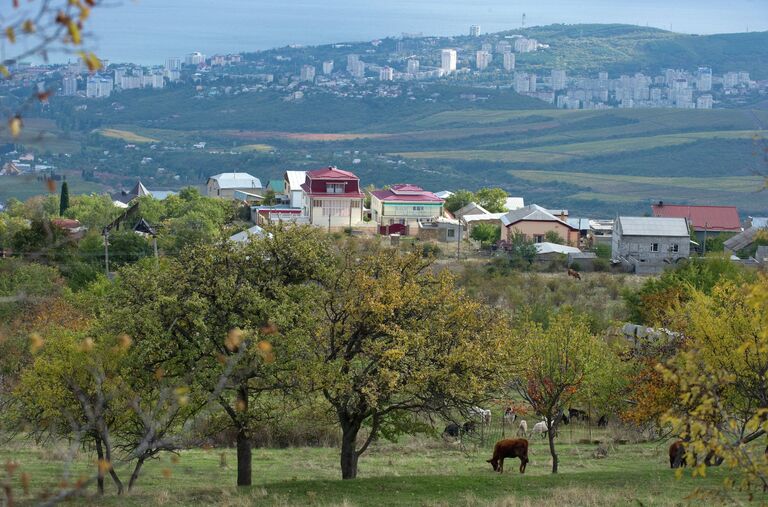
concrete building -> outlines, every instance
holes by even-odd
[[[521,72],[516,72],[514,76],[514,88],[517,93],[526,93],[530,91],[530,87],[529,74]]]
[[[181,58],[175,57],[170,57],[166,60],[165,69],[168,71],[181,71],[182,62]]]
[[[394,78],[394,69],[388,66],[385,66],[380,69],[379,74],[379,79],[382,81],[392,81]]]
[[[496,46],[496,53],[504,55],[503,54],[512,52],[512,46],[510,42],[505,40],[501,40],[503,41],[498,42]]]
[[[228,172],[215,175],[208,178],[206,186],[207,196],[212,197],[232,200],[236,191],[260,197],[263,187],[259,179],[247,173]]]
[[[441,68],[443,72],[447,74],[455,72],[457,68],[457,53],[455,49],[443,49],[441,52]]]
[[[528,75],[529,85],[529,92],[534,93],[537,91],[537,78],[536,74],[532,73]]]
[[[516,58],[514,53],[508,52],[509,53],[504,53],[503,58],[503,67],[505,71],[514,71],[516,63]]]
[[[300,76],[301,81],[314,82],[316,71],[315,67],[311,65],[303,65],[301,69]]]
[[[700,67],[697,72],[697,76],[696,85],[698,91],[703,92],[708,92],[712,90],[712,72],[711,68],[705,67]]]
[[[65,75],[62,80],[62,96],[74,96],[77,92],[77,77],[72,75]]]
[[[322,65],[322,71],[324,75],[328,75],[332,74],[334,67],[334,61],[332,60],[327,60],[329,61],[324,61]]]
[[[493,56],[489,52],[480,50],[476,52],[476,66],[477,70],[481,71],[486,69],[489,65]]]
[[[567,223],[567,211],[559,210],[557,216],[548,210],[537,205],[533,204],[519,209],[510,211],[501,217],[502,228],[501,233],[501,239],[508,241],[514,233],[521,233],[536,243],[544,243],[547,233],[553,232],[559,235],[567,244],[575,246],[579,244],[580,236],[580,230]]]
[[[534,52],[538,49],[538,41],[534,39],[530,39],[523,37],[515,38],[514,47],[515,52],[519,53],[523,53]]]
[[[418,73],[420,68],[420,64],[419,60],[412,58],[407,60],[407,64],[406,71],[409,75],[410,74],[414,75]]]
[[[621,216],[615,221],[612,233],[612,261],[623,265],[628,269],[641,274],[656,273],[690,256],[690,241],[688,221],[684,218],[650,217],[629,217]]]
[[[356,54],[349,54],[351,55],[347,55],[347,72],[352,73],[356,65],[359,61],[359,56]]]
[[[100,75],[92,75],[87,78],[86,87],[86,98],[106,98],[110,96],[113,90],[114,84],[112,78],[105,77]]]
[[[185,57],[185,65],[197,65],[204,64],[206,59],[205,55],[199,52],[193,52]]]
[[[303,214],[311,225],[327,228],[330,232],[360,225],[363,221],[362,213],[364,196],[360,189],[359,179],[355,174],[333,167],[306,172],[305,182],[301,187],[303,191],[303,200],[302,204]]]
[[[561,69],[553,69],[551,72],[552,88],[555,92],[566,88],[566,71]]]
[[[713,105],[713,99],[712,95],[706,94],[707,95],[702,95],[697,98],[696,103],[696,109],[712,109]]]
[[[469,32],[469,36],[472,37],[478,37],[480,34],[480,26],[478,25],[470,25]]]
[[[387,189],[371,191],[371,208],[372,220],[378,224],[380,234],[394,234],[411,235],[417,233],[419,221],[425,221],[434,220],[442,216],[444,200],[434,194],[414,185],[404,184],[397,184]]]
[[[293,208],[301,208],[303,204],[303,191],[301,187],[304,183],[306,179],[306,171],[286,171],[284,175],[284,192],[289,206]]]
[[[366,67],[364,62],[359,59],[353,62],[350,72],[354,78],[365,78],[365,69]]]

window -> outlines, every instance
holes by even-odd
[[[326,193],[330,193],[339,194],[344,193],[345,189],[345,184],[341,183],[327,183],[326,186]]]
[[[544,239],[544,235],[534,235],[534,242],[537,243],[543,243],[545,238]]]
[[[679,252],[679,246],[678,244],[674,244],[669,247],[670,252],[677,253]]]
[[[455,232],[457,232],[453,229],[448,229],[447,232],[447,237],[450,238],[454,238],[455,236]]]
[[[651,246],[651,252],[658,252],[659,250],[659,244],[657,243],[652,243]]]
[[[322,201],[323,216],[337,216],[346,217],[350,216],[350,201],[341,199],[330,199]]]
[[[424,211],[424,206],[413,206],[413,211],[417,212]]]

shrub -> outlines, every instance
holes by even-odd
[[[610,266],[609,261],[603,258],[598,258],[593,260],[593,270],[596,272],[603,272],[608,271]]]

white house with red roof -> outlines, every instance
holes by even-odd
[[[303,194],[302,201],[302,209],[310,224],[326,228],[330,231],[359,226],[363,221],[363,205],[364,195],[360,188],[359,178],[351,172],[342,170],[332,166],[325,168],[306,172],[305,181],[301,186]]]
[[[372,219],[379,227],[380,234],[388,234],[397,233],[405,235],[411,233],[415,234],[418,230],[419,221],[434,220],[442,216],[444,200],[433,193],[424,190],[418,186],[407,184],[397,184],[386,189],[376,190],[371,193],[371,209]]]

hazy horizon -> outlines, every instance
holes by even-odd
[[[95,31],[91,46],[101,57],[114,62],[134,62],[148,64],[162,64],[168,56],[182,56],[193,51],[201,51],[207,54],[255,51],[292,44],[311,45],[339,42],[362,41],[420,31],[425,35],[458,35],[467,33],[470,24],[480,24],[483,33],[520,28],[522,15],[526,13],[526,26],[546,25],[556,23],[621,23],[655,27],[678,32],[705,34],[768,30],[768,3],[758,0],[709,1],[679,0],[673,4],[665,0],[648,0],[640,4],[628,1],[594,0],[587,3],[570,0],[555,0],[544,3],[519,2],[513,3],[502,0],[488,0],[479,5],[469,5],[458,0],[429,0],[416,3],[405,0],[305,0],[289,3],[285,2],[240,0],[218,0],[214,9],[207,0],[143,0],[94,10],[92,24]],[[67,60],[66,56],[53,56],[53,61]]]

